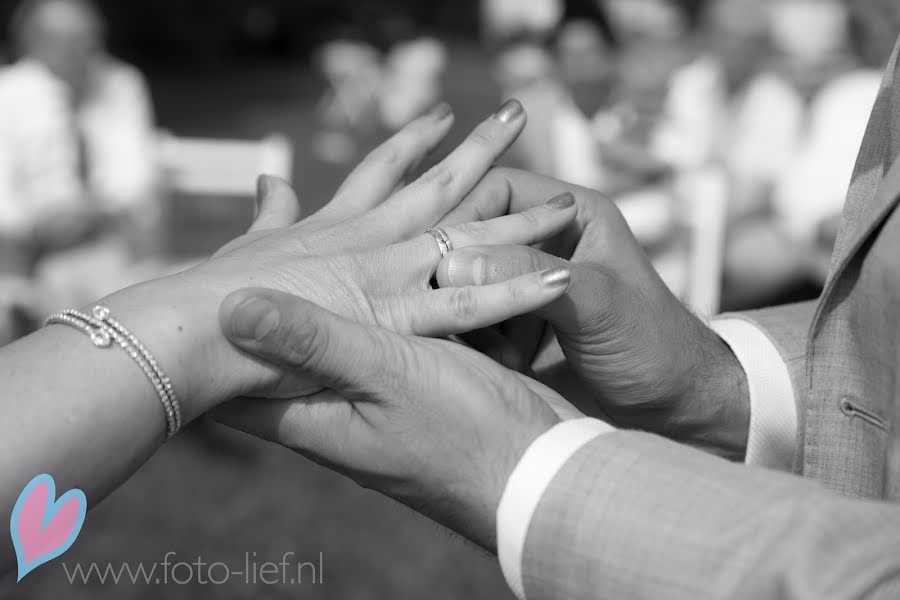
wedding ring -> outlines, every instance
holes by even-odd
[[[432,229],[427,230],[426,233],[432,235],[436,242],[442,259],[450,252],[453,250],[452,242],[447,234],[442,228],[437,227]]]

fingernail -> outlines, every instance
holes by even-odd
[[[509,123],[524,113],[524,109],[521,103],[515,99],[509,99],[493,114],[492,118],[502,123]]]
[[[452,287],[462,287],[474,285],[482,285],[484,281],[484,258],[479,255],[475,255],[465,252],[458,252],[450,258],[447,268],[447,277]]]
[[[565,209],[575,205],[575,199],[572,193],[566,192],[553,198],[546,203],[547,206],[554,209]]]
[[[256,297],[250,297],[242,302],[233,310],[231,320],[231,331],[235,338],[251,341],[257,341],[262,339],[277,327],[280,321],[280,316],[276,306],[267,299]]]
[[[271,176],[264,174],[258,176],[257,181],[257,197],[260,199],[265,197],[269,195],[271,188]]]
[[[552,288],[567,287],[571,278],[571,273],[566,267],[559,267],[557,268],[551,269],[541,272],[541,278],[542,282],[545,287]]]
[[[450,104],[446,102],[442,102],[430,110],[428,116],[432,119],[439,122],[444,120],[452,114],[452,108]]]

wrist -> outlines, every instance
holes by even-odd
[[[221,294],[207,284],[198,268],[121,290],[99,301],[110,309],[112,315],[133,333],[154,357],[172,383],[177,398],[182,408],[185,424],[225,401],[240,394],[253,365],[227,342],[220,330],[217,315]]]
[[[511,476],[533,443],[559,423],[559,418],[549,409],[529,422],[506,423],[495,431],[505,431],[507,435],[494,435],[492,444],[480,444],[486,451],[484,455],[478,457],[473,467],[477,474],[459,481],[456,490],[451,490],[450,496],[454,498],[459,509],[450,511],[451,521],[446,525],[493,554],[497,552],[497,513]]]
[[[749,433],[751,408],[748,383],[745,371],[729,346],[711,329],[697,320],[698,331],[695,344],[694,363],[685,380],[687,385],[679,401],[674,404],[678,409],[670,423],[670,434],[673,438],[730,460],[743,461],[746,454]]]

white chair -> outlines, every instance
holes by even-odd
[[[276,134],[254,141],[177,137],[167,132],[162,132],[159,141],[159,160],[170,190],[180,194],[208,196],[255,196],[256,177],[261,174],[271,174],[292,181],[293,146],[285,136]]]

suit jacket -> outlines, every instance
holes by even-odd
[[[555,477],[535,512],[526,537],[522,567],[526,595],[531,600],[546,598],[791,598],[900,598],[900,427],[900,211],[895,209],[900,198],[900,43],[890,61],[858,157],[826,286],[819,301],[741,314],[762,329],[775,344],[789,368],[798,404],[799,431],[794,476],[737,465],[649,434],[625,431],[603,435],[581,449]]]

